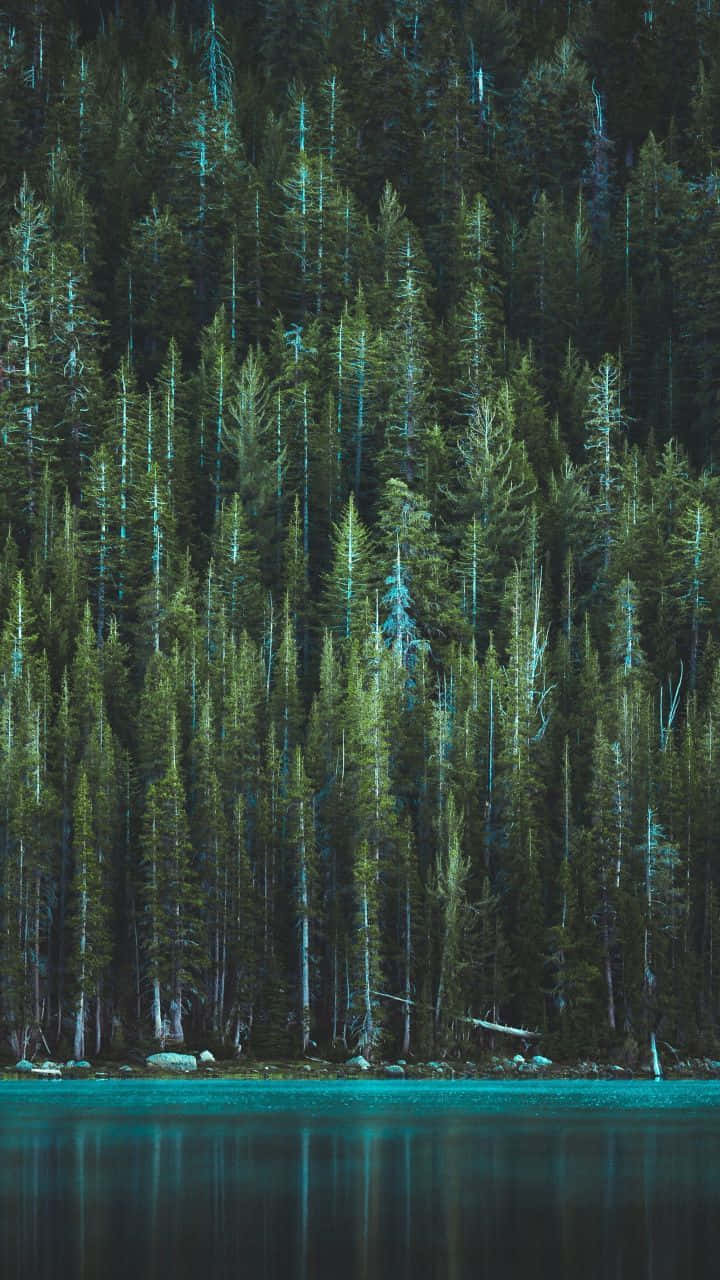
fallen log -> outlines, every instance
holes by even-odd
[[[510,1036],[526,1040],[541,1039],[541,1032],[494,1023],[484,1019],[475,1018],[465,1015],[451,1015],[451,1020],[465,1022],[491,1032]],[[416,1006],[418,1002],[404,997],[400,997],[374,990],[370,994],[396,1001],[405,1004]]]
[[[482,1028],[493,1033],[498,1033],[528,1040],[541,1038],[541,1032],[498,1024],[482,1019],[458,1015],[456,1020],[463,1021]]]

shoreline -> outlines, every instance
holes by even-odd
[[[491,1063],[457,1063],[437,1062],[400,1064],[387,1062],[361,1067],[327,1061],[270,1061],[250,1062],[240,1065],[234,1061],[217,1061],[212,1064],[198,1063],[197,1067],[183,1070],[133,1063],[101,1060],[83,1067],[48,1061],[33,1064],[33,1069],[17,1069],[15,1064],[0,1064],[0,1082],[61,1079],[106,1080],[113,1079],[138,1081],[182,1079],[206,1082],[210,1080],[275,1081],[313,1080],[325,1083],[340,1080],[403,1081],[432,1080],[438,1082],[461,1081],[503,1081],[536,1080],[552,1081],[585,1080],[611,1081],[653,1080],[653,1072],[649,1064],[633,1068],[593,1061],[537,1067],[530,1061],[520,1062],[507,1059]],[[708,1059],[691,1059],[678,1064],[666,1064],[663,1069],[662,1080],[720,1080],[720,1061]]]

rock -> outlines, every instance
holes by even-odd
[[[302,1069],[306,1072],[310,1072],[312,1071],[312,1067],[308,1064],[304,1064]]]
[[[213,1054],[208,1050],[203,1050],[198,1056],[198,1061],[204,1064],[211,1064],[216,1062],[215,1058]]]
[[[15,1066],[15,1070],[21,1072],[29,1072],[33,1071],[33,1064],[29,1061],[25,1059],[20,1059]]]
[[[197,1070],[197,1063],[194,1055],[171,1052],[160,1052],[147,1057],[146,1061],[148,1066],[181,1073]]]
[[[552,1060],[549,1059],[541,1055],[536,1055],[532,1057],[532,1062],[536,1067],[541,1068],[549,1067],[553,1065]]]
[[[397,1065],[403,1067],[407,1066],[406,1060],[402,1059],[398,1059],[397,1061]]]
[[[357,1055],[346,1061],[346,1066],[358,1068],[362,1070],[366,1070],[370,1069],[370,1062],[362,1055]]]
[[[126,1064],[122,1064],[119,1068],[119,1072],[124,1075],[130,1074],[133,1072],[133,1068]]]
[[[522,1054],[518,1053],[513,1057],[512,1061],[516,1066],[520,1066],[525,1064],[525,1059]]]
[[[44,1071],[59,1070],[61,1065],[55,1062],[50,1060],[45,1060],[39,1067],[34,1069],[40,1069]]]
[[[621,1066],[616,1064],[612,1064],[609,1068],[610,1071],[624,1074],[626,1069]]]
[[[705,1064],[708,1070],[716,1071],[720,1071],[720,1061],[709,1059],[705,1059]]]
[[[440,1062],[434,1061],[430,1061],[427,1063],[427,1067],[437,1071],[441,1071],[442,1072],[445,1068],[445,1064]]]
[[[69,1069],[91,1069],[91,1064],[85,1060],[69,1060],[66,1065]]]
[[[399,1063],[394,1064],[386,1064],[383,1069],[385,1076],[392,1077],[404,1078],[405,1074],[404,1067]]]

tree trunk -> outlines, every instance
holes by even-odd
[[[373,1010],[370,977],[371,972],[370,959],[369,914],[367,891],[364,889],[362,899],[363,939],[363,974],[364,996],[364,1016],[362,1046],[369,1057],[372,1051],[374,1036]]]
[[[153,977],[153,985],[152,1011],[153,1033],[154,1039],[160,1043],[163,1039],[163,1027],[161,1011],[160,984],[158,977]]]
[[[403,1057],[407,1057],[410,1049],[411,1015],[410,993],[411,989],[411,954],[412,948],[410,886],[409,879],[406,879],[405,890],[405,944],[404,951],[405,973],[405,992],[406,1000],[403,1011],[403,1026],[402,1053]]]
[[[301,931],[300,963],[301,971],[301,1004],[302,1050],[304,1054],[308,1049],[310,1037],[310,957],[309,934],[309,914],[307,872],[305,837],[305,825],[304,802],[300,804],[300,840],[299,845],[300,869],[300,897]]]
[[[654,1079],[658,1080],[662,1079],[662,1074],[656,1042],[656,1034],[654,1030],[650,1032],[650,1053]]]
[[[97,986],[95,1008],[95,1056],[98,1057],[100,1053],[102,1040],[102,994],[101,990],[102,986],[101,980],[99,980]]]
[[[604,962],[607,996],[608,1020],[610,1029],[614,1032],[616,1029],[616,1022],[613,979],[608,926],[606,918],[603,924],[603,940]]]
[[[180,982],[176,981],[174,993],[170,1006],[171,1035],[173,1040],[180,1042],[184,1042],[184,1033],[182,1017],[182,988]]]
[[[83,1059],[85,1054],[85,990],[81,988],[76,1014],[73,1054],[75,1060]]]

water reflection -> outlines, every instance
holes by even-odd
[[[43,1121],[41,1098],[33,1119],[0,1110],[0,1273],[4,1280],[52,1280],[71,1275],[80,1280],[183,1280],[200,1276],[284,1280],[366,1279],[502,1280],[506,1277],[597,1277],[602,1280],[714,1275],[719,1243],[720,1127],[714,1112],[607,1115],[574,1111],[567,1116],[514,1113],[511,1107],[444,1111],[427,1100],[418,1108],[368,1111],[341,1102],[316,1114],[294,1103],[268,1113],[183,1114],[181,1110],[121,1114],[51,1108]]]

